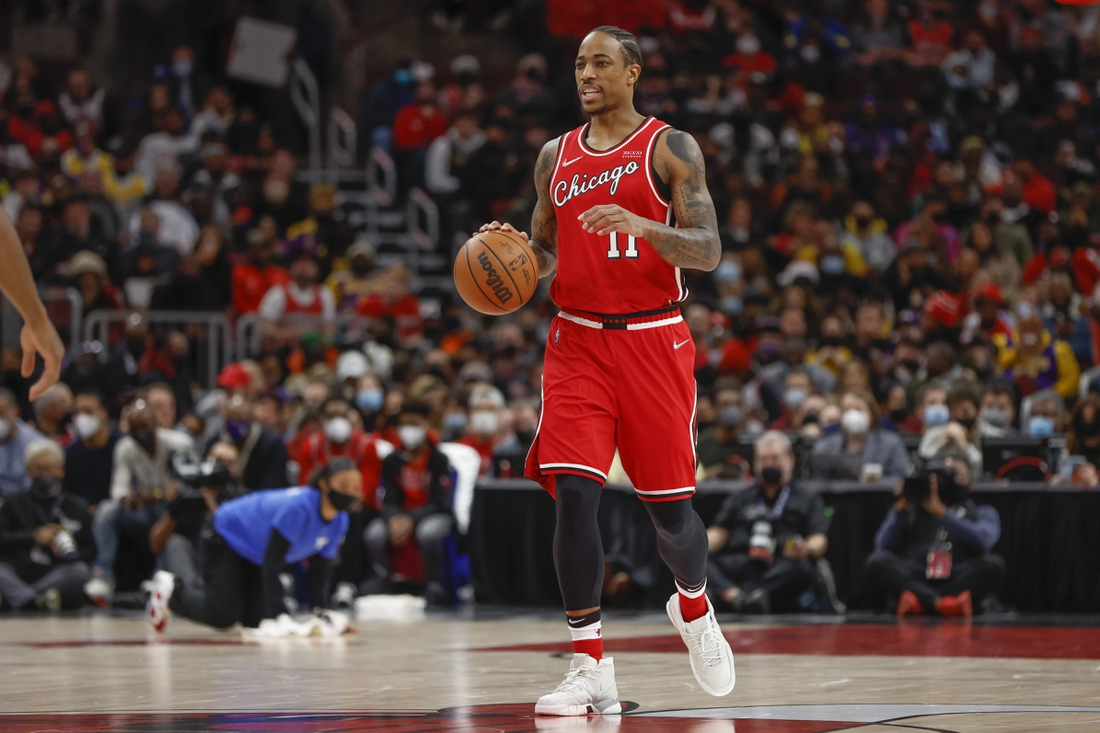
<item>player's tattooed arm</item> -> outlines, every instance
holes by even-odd
[[[533,212],[530,238],[529,242],[537,257],[539,268],[539,278],[545,277],[553,273],[556,268],[557,235],[558,227],[554,207],[550,198],[550,181],[559,150],[559,137],[544,144],[536,163],[534,177],[538,198]]]
[[[688,134],[672,129],[657,144],[654,157],[657,170],[664,173],[672,193],[672,207],[678,227],[673,227],[641,217],[616,205],[596,206],[582,214],[580,218],[587,231],[601,235],[616,232],[644,238],[665,261],[677,267],[710,271],[716,267],[722,254],[715,209],[706,185],[704,157],[696,141]]]
[[[559,151],[559,138],[545,144],[540,153],[536,162],[534,178],[538,197],[532,217],[531,235],[517,230],[509,223],[502,224],[496,221],[482,226],[480,232],[499,230],[514,232],[524,238],[532,248],[537,260],[540,279],[555,273],[557,261],[557,223],[554,208],[550,199],[549,183]]]

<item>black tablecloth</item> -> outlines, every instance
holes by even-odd
[[[1069,488],[1052,488],[1039,484],[988,484],[975,485],[975,501],[995,507],[1001,516],[1002,535],[994,551],[1008,563],[1008,578],[1001,597],[1008,605],[1024,611],[1100,611],[1100,492],[1083,492]],[[555,517],[553,500],[535,483],[524,480],[485,481],[475,492],[468,543],[476,595],[487,602],[517,605],[556,606],[561,604],[551,553]],[[862,565],[872,550],[874,534],[893,502],[893,485],[826,482],[807,482],[824,497],[831,518],[827,557],[835,576],[839,598],[852,608],[873,608],[881,602],[867,585]],[[674,590],[671,575],[657,557],[656,536],[644,507],[629,488],[609,485],[602,494],[599,520],[608,562],[635,575],[641,605],[658,608]],[[703,482],[693,502],[708,526],[728,493],[745,485],[738,482]]]

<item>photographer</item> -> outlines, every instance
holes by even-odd
[[[91,530],[92,518],[84,501],[61,491],[64,468],[64,453],[56,443],[41,437],[28,445],[24,453],[26,474],[32,484],[30,490],[9,496],[0,508],[0,593],[6,605],[15,609],[37,607],[44,610],[57,611],[63,607],[78,608],[83,602],[82,588],[90,573],[88,564],[96,554]]]
[[[972,616],[973,608],[1000,586],[1006,571],[1004,561],[990,552],[1000,536],[1000,518],[994,507],[976,505],[971,499],[965,461],[951,460],[928,465],[919,475],[905,480],[899,487],[900,496],[875,536],[875,551],[866,561],[866,571],[873,584],[892,596],[898,596],[896,611],[898,616],[936,612],[945,616]]]
[[[348,512],[362,508],[362,477],[356,465],[348,459],[338,457],[316,472],[309,487],[254,492],[223,504],[214,512],[213,522],[203,530],[201,540],[203,589],[182,585],[170,571],[157,571],[145,619],[156,632],[164,631],[172,612],[222,630],[238,623],[255,628],[262,619],[273,618],[285,613],[283,588],[279,576],[286,565],[308,560],[307,578],[310,602],[315,607],[322,607],[328,597],[328,584],[332,562],[337,556],[349,524]]]
[[[824,554],[828,546],[824,505],[820,496],[790,484],[795,461],[790,441],[784,433],[769,430],[759,438],[755,447],[756,484],[727,498],[719,512],[713,526],[707,529],[710,556],[707,572],[709,588],[716,598],[735,610],[767,613],[774,607],[793,608],[802,592],[810,588],[816,577],[813,562]]]
[[[165,513],[149,532],[149,543],[153,553],[162,556],[163,569],[175,575],[179,584],[201,593],[205,591],[202,583],[200,548],[202,531],[219,506],[243,493],[240,487],[239,455],[235,446],[229,443],[216,443],[208,450],[208,459],[200,463],[194,455],[179,455],[173,461],[173,471],[181,484],[168,490]]]

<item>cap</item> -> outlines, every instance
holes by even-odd
[[[362,352],[354,350],[350,350],[342,353],[338,358],[336,364],[336,375],[338,380],[342,381],[348,379],[358,379],[368,373],[370,369],[370,365],[368,359]]]
[[[74,277],[89,273],[93,273],[102,276],[107,276],[107,267],[102,257],[95,253],[87,250],[83,250],[75,254],[71,259],[69,265],[70,274]]]
[[[241,364],[235,362],[226,365],[219,374],[217,380],[217,385],[220,387],[233,389],[246,387],[250,384],[251,380],[250,376]]]
[[[376,251],[372,243],[365,239],[359,239],[349,246],[345,254],[346,257],[349,261],[358,256],[364,256],[372,260],[376,259]]]
[[[928,298],[924,305],[924,313],[938,323],[948,328],[957,328],[961,315],[961,307],[956,297],[947,291],[941,289]]]
[[[450,69],[453,74],[470,73],[476,73],[480,71],[480,63],[477,57],[471,54],[464,54],[456,57],[451,61]]]
[[[988,301],[1003,306],[1005,303],[1003,295],[1000,289],[995,283],[988,282],[979,286],[975,292],[974,297],[975,304],[981,301]]]
[[[787,287],[795,282],[798,278],[805,278],[814,283],[818,283],[820,279],[819,271],[814,263],[804,260],[793,260],[776,278],[778,284],[783,287]]]
[[[464,365],[459,372],[459,377],[461,381],[483,382],[488,382],[492,380],[492,371],[488,364],[480,361],[472,361]]]

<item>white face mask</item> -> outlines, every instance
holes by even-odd
[[[73,416],[73,424],[76,431],[81,440],[85,440],[97,434],[100,429],[102,424],[100,418],[84,413],[79,413]]]
[[[352,431],[352,425],[349,419],[345,417],[336,417],[328,420],[324,425],[324,432],[326,436],[331,442],[339,444],[346,442],[350,438]]]
[[[8,437],[11,432],[12,426],[11,422],[4,418],[0,418],[0,440],[4,440],[8,438]]]
[[[801,51],[802,58],[808,63],[815,63],[820,59],[821,53],[817,46],[804,46]]]
[[[841,418],[841,424],[842,428],[846,433],[856,435],[861,435],[868,432],[870,425],[870,420],[866,413],[856,409],[849,409],[844,412]]]
[[[495,433],[499,426],[499,417],[496,412],[485,410],[479,410],[473,412],[470,417],[469,424],[473,433],[480,435],[491,435]]]
[[[397,432],[403,446],[408,449],[413,450],[419,447],[425,440],[427,431],[425,427],[414,425],[405,425],[397,427]]]
[[[738,52],[744,55],[749,56],[756,54],[760,48],[760,42],[756,37],[746,35],[738,39],[737,44],[737,48]]]

